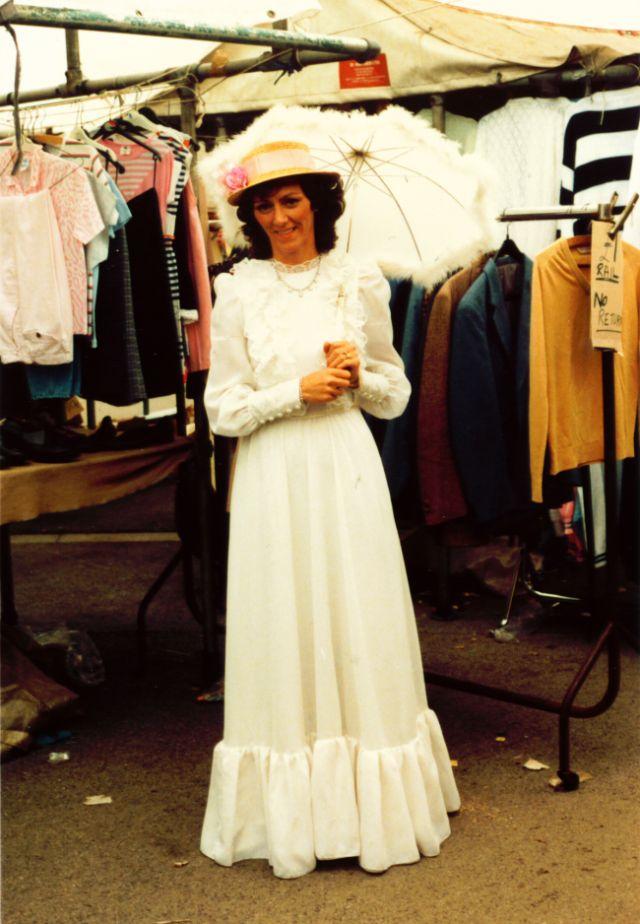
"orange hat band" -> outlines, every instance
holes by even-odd
[[[241,162],[247,174],[248,185],[255,185],[261,181],[281,172],[289,172],[294,173],[297,169],[301,172],[317,171],[318,169],[308,148],[301,146],[282,147],[273,145],[258,149]]]

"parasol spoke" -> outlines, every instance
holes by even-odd
[[[402,166],[403,173],[409,173],[435,186],[445,193],[450,198],[462,209],[466,211],[466,206],[444,186],[425,174],[413,168],[403,165]],[[369,155],[371,159],[378,161],[381,165],[387,163],[385,159],[376,158],[375,155]],[[376,172],[374,167],[372,165],[371,169]]]
[[[342,143],[351,153],[356,155],[356,163],[341,149],[335,137],[331,135],[331,140],[344,161],[351,164],[345,191],[355,182],[355,176],[365,181],[364,170],[365,163],[369,169],[383,184],[392,198],[396,199],[388,184],[384,183],[382,175],[375,167],[373,162],[382,165],[392,163],[390,159],[378,157],[377,154],[382,151],[399,151],[394,157],[399,157],[410,151],[410,147],[400,148],[396,146],[385,148],[381,148],[371,151],[374,136],[372,133],[362,146],[355,146],[343,138],[339,139]],[[403,173],[387,175],[388,179],[399,178],[406,174],[410,174],[419,178],[439,189],[461,209],[466,212],[466,206],[442,184],[412,167],[402,164],[400,166]]]
[[[378,178],[386,188],[389,194],[395,203],[413,242],[419,259],[422,259],[422,254],[410,223],[407,218],[398,199],[391,188],[388,185],[380,174],[377,174]]]
[[[345,183],[344,189],[345,193],[355,184],[355,176],[359,171],[359,167],[361,170],[361,165],[358,161],[354,161],[345,156],[341,150],[335,138],[331,137],[331,140],[347,165],[349,170],[349,173]]]

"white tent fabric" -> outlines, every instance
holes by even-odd
[[[614,0],[606,4],[589,3],[584,0],[564,0],[560,3],[556,0],[447,0],[452,5],[478,11],[519,17],[542,22],[610,29],[636,30],[640,29],[640,9],[636,0]]]
[[[464,9],[450,4],[412,0],[323,0],[321,12],[297,19],[296,30],[368,38],[379,43],[385,56],[386,71],[383,65],[346,66],[336,63],[313,66],[276,81],[275,74],[255,73],[204,82],[198,90],[208,112],[218,113],[267,108],[275,103],[315,105],[361,101],[454,90],[509,81],[572,62],[597,71],[618,58],[640,52],[640,32],[550,24]],[[238,56],[236,52],[223,43],[217,53]],[[172,111],[173,102],[165,103],[165,111]]]

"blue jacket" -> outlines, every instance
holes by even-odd
[[[416,476],[417,462],[415,444],[415,426],[421,368],[421,358],[424,340],[423,317],[424,288],[414,283],[409,291],[402,335],[402,341],[399,352],[404,363],[404,370],[412,389],[411,397],[406,409],[400,417],[390,420],[387,424],[381,449],[381,455],[387,478],[392,499],[396,500],[408,486],[412,478]]]
[[[454,316],[450,355],[449,388],[450,429],[454,456],[467,502],[479,522],[487,522],[530,505],[528,433],[529,343],[532,262],[524,256],[519,288],[511,300],[506,299],[495,259],[490,259],[481,274],[461,300]]]

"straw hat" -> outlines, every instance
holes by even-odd
[[[278,141],[259,146],[251,151],[242,160],[239,166],[231,167],[223,177],[222,181],[227,190],[227,201],[232,205],[237,206],[241,197],[248,189],[263,183],[286,177],[313,174],[321,174],[340,178],[338,172],[322,168],[317,165],[308,146],[302,142],[292,141]]]

